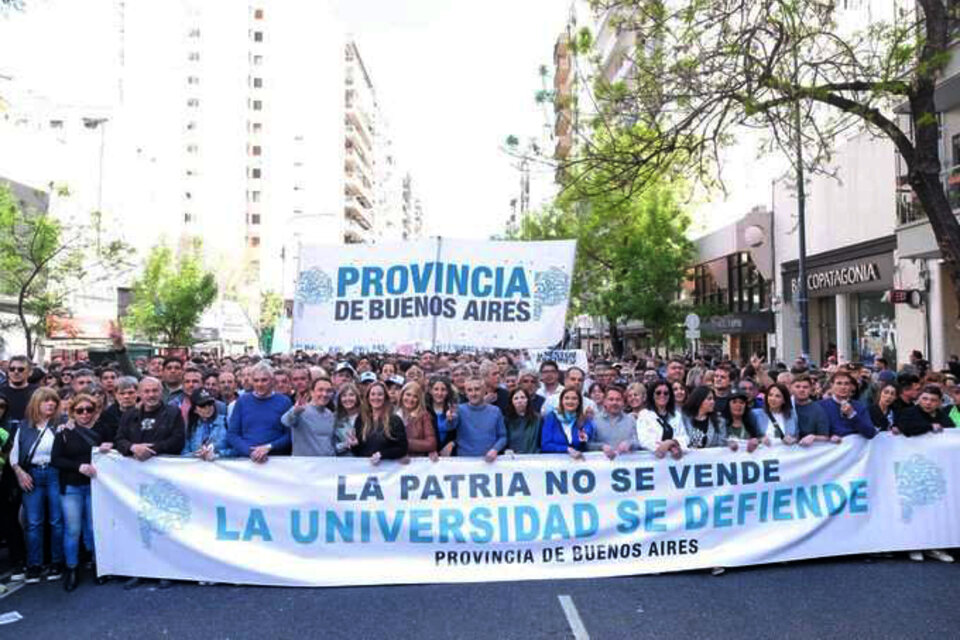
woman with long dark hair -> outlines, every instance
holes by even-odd
[[[594,436],[594,426],[591,420],[585,416],[582,396],[578,389],[568,388],[561,392],[555,409],[547,414],[543,422],[541,434],[541,452],[546,453],[568,453],[573,459],[581,459],[589,441]]]
[[[744,443],[747,451],[752,453],[759,446],[760,436],[753,416],[748,409],[749,399],[748,394],[741,390],[736,390],[728,397],[728,401],[721,414],[726,424],[728,442],[734,450]],[[732,446],[736,442],[737,447]]]
[[[395,414],[384,384],[378,381],[373,383],[367,388],[360,413],[355,422],[354,433],[347,436],[353,455],[360,457],[369,457],[372,465],[377,465],[383,459],[400,459],[407,455],[408,449],[406,430],[400,417]]]
[[[690,448],[695,449],[730,446],[735,451],[737,447],[736,441],[728,442],[726,425],[724,420],[715,409],[715,395],[711,388],[705,386],[695,387],[681,409],[681,419],[689,440]]]
[[[788,445],[797,443],[799,431],[795,412],[792,406],[790,394],[785,385],[778,383],[768,385],[763,394],[763,406],[752,410],[752,414],[757,426],[758,431],[766,445],[779,442]]]
[[[637,418],[637,434],[642,448],[652,452],[657,458],[662,458],[668,454],[678,460],[690,446],[686,431],[683,425],[680,413],[677,409],[673,386],[665,380],[660,380],[649,387],[646,405],[648,408],[641,411]]]
[[[430,379],[428,388],[424,398],[424,406],[427,414],[431,420],[437,441],[437,452],[429,456],[434,459],[438,456],[451,456],[456,443],[457,429],[459,425],[459,417],[457,411],[458,395],[449,379],[444,377],[434,377]]]
[[[507,450],[521,454],[532,454],[540,452],[540,441],[541,419],[528,392],[521,387],[517,387],[510,394],[505,418],[507,431]]]
[[[894,404],[899,396],[900,390],[894,382],[880,383],[876,396],[876,403],[869,404],[869,410],[871,421],[878,430],[885,431],[896,429],[895,418]]]

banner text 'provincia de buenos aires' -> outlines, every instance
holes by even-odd
[[[852,436],[839,445],[763,448],[752,454],[717,449],[692,452],[682,460],[656,460],[646,451],[609,460],[598,454],[579,462],[553,455],[502,457],[491,465],[479,459],[452,458],[372,465],[367,459],[276,458],[261,466],[245,460],[213,462],[173,458],[140,462],[115,455],[97,455],[93,497],[98,568],[104,574],[270,585],[315,586],[486,581],[614,576],[753,564],[857,553],[960,546],[960,504],[950,493],[960,482],[960,433],[906,439],[882,434],[871,442]]]
[[[336,247],[310,246],[301,247],[293,323],[293,348],[317,350],[409,351],[423,347],[447,351],[462,348],[518,348],[551,346],[562,340],[576,246],[574,241],[530,242],[471,241],[437,238],[409,243]]]

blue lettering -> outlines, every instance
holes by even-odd
[[[291,511],[291,531],[293,539],[298,543],[305,544],[315,542],[319,535],[319,513],[316,509],[308,511],[309,525],[309,533],[303,534],[301,526],[301,510],[295,509]]]
[[[617,525],[617,532],[624,534],[628,534],[638,530],[640,523],[640,519],[638,515],[639,509],[638,504],[634,501],[630,500],[620,502],[617,507],[617,513],[622,523]]]
[[[463,296],[468,295],[469,266],[465,265],[456,266],[458,265],[447,264],[446,291],[447,295],[455,294]]]
[[[523,297],[530,297],[530,292],[528,283],[526,277],[525,271],[519,267],[515,267],[512,271],[504,293],[504,297],[509,298],[518,294]]]
[[[418,509],[410,511],[410,541],[414,543],[430,543],[434,541],[429,534],[430,530],[430,518],[433,512],[428,509]]]
[[[818,495],[818,487],[814,485],[808,488],[801,486],[797,487],[795,504],[796,504],[797,519],[806,519],[808,510],[813,515],[818,518],[822,517],[822,512]]]
[[[383,296],[383,287],[382,282],[384,274],[383,270],[378,267],[364,267],[362,276],[361,297],[369,297],[372,288],[375,296]]]
[[[551,505],[548,509],[542,535],[544,540],[550,540],[556,537],[564,540],[569,539],[570,535],[563,513],[559,505]]]
[[[492,541],[494,533],[494,528],[490,520],[493,517],[491,511],[485,507],[478,507],[471,510],[469,519],[473,530],[471,533],[471,541],[475,543],[488,543]]]
[[[464,517],[462,512],[458,509],[441,509],[439,512],[439,542],[446,543],[450,542],[451,535],[456,541],[461,543],[466,542],[461,530],[464,523]]]
[[[488,280],[493,277],[492,271],[486,267],[476,267],[472,273],[471,284],[472,292],[475,297],[485,297],[489,296],[492,290],[492,286],[488,283],[484,284],[480,282],[481,278],[485,278]]]
[[[327,511],[325,519],[326,521],[326,530],[325,541],[328,543],[335,543],[335,534],[338,534],[343,542],[353,542],[354,516],[354,512],[344,512],[342,521],[339,513],[335,511]]]
[[[534,507],[526,506],[517,506],[515,509],[515,531],[516,535],[515,540],[518,542],[532,541],[536,539],[540,526],[539,527],[540,520],[538,512]]]
[[[408,287],[408,272],[405,266],[393,266],[387,270],[386,284],[387,292],[391,294],[400,294],[405,293]]]
[[[794,515],[789,511],[792,492],[791,489],[781,488],[774,491],[773,514],[774,521],[792,520]]]
[[[824,500],[827,506],[829,515],[833,516],[837,515],[843,511],[847,501],[846,493],[842,487],[834,483],[828,483],[823,486],[823,494]]]
[[[356,268],[350,267],[341,267],[338,271],[338,289],[337,293],[338,297],[344,297],[348,286],[355,284],[360,280],[360,273]]]
[[[575,538],[586,538],[596,534],[599,527],[599,515],[595,506],[587,503],[578,503],[573,505],[573,511],[575,527]]]
[[[867,480],[857,480],[850,483],[849,509],[850,513],[868,513]]]
[[[731,527],[733,524],[732,514],[734,498],[733,494],[723,494],[715,497],[714,502],[714,528],[722,528]]]
[[[227,529],[227,519],[226,508],[222,506],[218,506],[216,509],[217,519],[217,540],[232,541],[236,541],[240,539],[240,535],[239,531],[232,531]]]
[[[381,534],[386,542],[393,542],[397,540],[401,529],[405,514],[405,510],[397,510],[394,515],[393,523],[388,523],[386,513],[382,511],[376,511],[378,524]]]
[[[666,532],[666,527],[664,524],[656,522],[665,518],[666,512],[666,507],[667,503],[665,499],[650,499],[645,501],[646,508],[645,515],[645,531],[652,532]]]
[[[243,536],[243,541],[251,541],[254,537],[258,537],[267,542],[272,541],[272,537],[264,515],[261,509],[255,508],[250,510],[250,514]]]
[[[692,496],[685,499],[685,511],[686,529],[689,530],[703,528],[707,523],[709,519],[709,507],[707,503],[702,497]]]
[[[421,272],[421,265],[417,264],[411,264],[410,269],[415,293],[421,294],[426,293],[428,284],[435,267],[435,263],[425,263]]]

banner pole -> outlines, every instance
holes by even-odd
[[[434,315],[432,319],[432,329],[431,350],[436,352],[436,348],[438,324],[438,316]],[[436,236],[437,247],[436,251],[435,260],[438,270],[440,267],[440,263],[442,243],[442,236]]]

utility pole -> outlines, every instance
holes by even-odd
[[[801,347],[801,355],[805,362],[810,360],[809,302],[806,271],[806,243],[805,210],[806,201],[804,168],[803,163],[802,128],[800,100],[796,98],[794,106],[794,120],[796,152],[796,170],[798,213],[799,239],[798,274],[798,286],[797,299],[800,315]],[[795,43],[793,52],[794,72],[794,84],[799,86],[799,67],[797,47]]]

